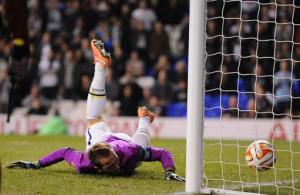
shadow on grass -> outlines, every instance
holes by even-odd
[[[161,175],[159,175],[154,171],[144,171],[146,170],[140,171],[135,171],[135,173],[133,175],[129,176],[116,176],[105,174],[90,174],[86,173],[80,174],[76,173],[74,170],[62,169],[43,169],[41,170],[30,170],[32,171],[39,172],[37,171],[47,172],[51,173],[56,174],[70,175],[74,176],[76,175],[80,177],[95,179],[111,179],[115,178],[122,179],[134,179],[143,180],[143,179],[159,181],[160,180],[166,180],[164,179],[164,175],[163,171]]]

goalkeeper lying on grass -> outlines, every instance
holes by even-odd
[[[33,162],[18,161],[10,163],[6,168],[13,168],[36,169],[46,167],[64,160],[76,168],[77,173],[95,173],[128,176],[132,175],[136,167],[140,165],[142,161],[160,161],[165,171],[167,180],[171,180],[184,181],[185,179],[175,173],[175,167],[172,154],[167,150],[150,146],[150,139],[149,128],[154,119],[154,114],[144,107],[140,107],[138,110],[139,123],[136,131],[132,137],[123,133],[112,133],[108,126],[101,117],[105,104],[106,99],[105,90],[105,73],[107,68],[111,62],[110,55],[105,51],[103,43],[99,40],[94,40],[90,43],[94,54],[95,70],[94,77],[92,82],[87,101],[87,116],[88,128],[86,132],[86,152],[81,152],[68,147],[55,151],[33,163]]]

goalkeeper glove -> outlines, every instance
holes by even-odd
[[[34,162],[18,161],[14,161],[16,162],[12,162],[7,165],[6,168],[13,169],[17,168],[24,169],[40,169],[41,167],[38,161],[33,163]]]
[[[178,181],[185,182],[185,178],[180,176],[177,174],[171,171],[166,171],[166,177],[165,175],[166,180],[174,180]]]

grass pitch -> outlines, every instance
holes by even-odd
[[[69,146],[80,150],[84,150],[85,142],[83,137],[51,136],[52,137],[29,136],[0,136],[0,156],[2,163],[2,194],[163,194],[181,191],[184,191],[184,183],[173,182],[164,180],[164,173],[160,163],[144,163],[132,177],[115,177],[96,175],[78,175],[74,168],[63,162],[47,168],[39,170],[9,170],[3,167],[10,161],[19,160],[35,161],[39,158],[52,151],[61,147]],[[230,189],[235,190],[243,190],[251,192],[258,192],[268,194],[300,194],[300,143],[292,143],[280,141],[273,143],[276,150],[277,158],[276,168],[263,173],[259,173],[247,167],[244,160],[244,151],[251,142],[223,141],[205,141],[205,172],[208,178],[207,182],[209,187]],[[168,148],[174,155],[177,168],[177,173],[181,175],[185,175],[185,140],[154,139],[152,145]],[[273,182],[276,181],[277,185]]]

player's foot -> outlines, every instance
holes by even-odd
[[[101,40],[97,39],[93,39],[91,42],[91,46],[94,57],[94,63],[99,62],[105,67],[108,67],[111,63],[111,57],[110,53],[105,51],[104,43]]]
[[[14,161],[16,162],[9,163],[6,167],[6,168],[13,169],[19,168],[20,169],[39,169],[40,167],[40,166],[39,162],[31,163],[33,162],[19,161]]]
[[[149,117],[150,123],[152,123],[155,117],[155,114],[147,109],[144,105],[143,107],[139,107],[138,110],[138,117],[140,118],[145,117]]]

